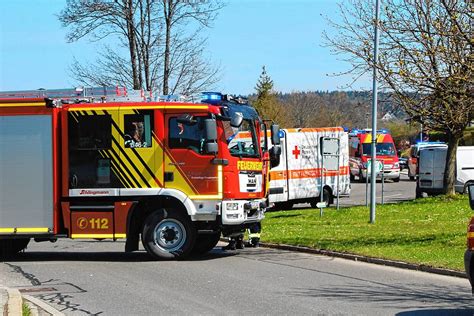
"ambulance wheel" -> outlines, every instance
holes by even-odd
[[[1,239],[0,242],[0,257],[12,256],[25,249],[27,246],[30,240],[30,238],[22,238],[20,239]]]
[[[330,205],[332,201],[330,192],[328,188],[324,188],[323,191],[323,202],[326,202],[326,206],[330,206]],[[317,202],[318,204],[321,200],[321,198],[320,196],[315,199],[313,199],[311,203],[310,202],[312,208],[317,208]]]
[[[159,209],[148,216],[145,221],[142,232],[142,243],[149,254],[156,259],[182,259],[190,254],[196,241],[196,230],[190,219],[186,215],[182,214],[176,210],[168,209]]]
[[[206,234],[198,234],[197,239],[196,237],[196,242],[192,251],[192,254],[199,255],[204,254],[210,251],[216,246],[220,239],[221,234],[219,231],[218,233]]]
[[[359,171],[359,176],[358,176],[360,184],[361,183],[365,183],[366,181],[367,180],[363,177],[362,172],[363,171]]]
[[[396,177],[398,178],[394,178],[393,181],[394,182],[399,182],[400,181],[400,177]]]

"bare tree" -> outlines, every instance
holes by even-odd
[[[107,40],[108,44],[104,46],[95,62],[83,64],[75,60],[71,68],[74,79],[86,84],[131,84],[134,89],[160,90],[165,94],[172,92],[189,94],[214,84],[217,80],[218,67],[212,67],[209,61],[204,59],[204,40],[199,38],[199,33],[213,21],[218,11],[222,6],[219,1],[155,0],[68,0],[65,8],[58,17],[63,26],[69,28],[67,39],[71,42],[79,40],[87,36],[94,41]],[[195,21],[199,24],[192,30],[189,21]],[[170,82],[174,83],[170,91]]]
[[[332,27],[339,33],[335,36],[325,35],[326,41],[331,48],[352,66],[348,72],[353,74],[355,79],[368,72],[375,66],[384,86],[392,92],[395,100],[397,100],[411,118],[434,130],[444,131],[448,137],[448,150],[445,174],[446,193],[454,194],[455,166],[455,156],[457,147],[463,131],[473,117],[473,67],[472,30],[473,6],[471,0],[384,0],[381,18],[378,22],[380,30],[380,57],[374,66],[372,52],[372,31],[375,24],[373,10],[373,1],[365,0],[349,0],[339,4],[340,22],[329,20]]]

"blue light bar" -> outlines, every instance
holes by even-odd
[[[221,102],[222,100],[222,94],[218,92],[203,92],[202,94],[202,98],[201,102],[204,103],[213,104],[217,104]]]

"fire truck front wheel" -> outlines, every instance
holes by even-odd
[[[201,234],[197,236],[196,243],[192,251],[193,254],[198,255],[204,254],[210,251],[216,246],[220,239],[221,233],[219,232],[217,233],[205,234]]]
[[[1,239],[0,242],[0,257],[10,256],[15,254],[21,251],[26,248],[30,240],[30,238],[23,238],[19,239]]]
[[[151,256],[157,259],[181,259],[189,255],[193,248],[196,240],[196,231],[190,219],[185,215],[176,210],[166,209],[160,209],[150,214],[146,219],[143,227],[142,236],[142,242],[144,247]]]

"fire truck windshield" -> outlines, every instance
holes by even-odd
[[[257,139],[256,134],[255,128],[252,121],[244,119],[240,127],[238,128],[231,127],[228,122],[224,122],[225,128],[225,135],[227,140],[229,151],[232,156],[245,157],[259,157],[259,147]]]
[[[391,143],[377,143],[376,146],[376,155],[381,155],[394,156],[395,154],[395,149],[393,144]],[[363,144],[363,155],[371,155],[371,145],[370,143],[368,144]]]

